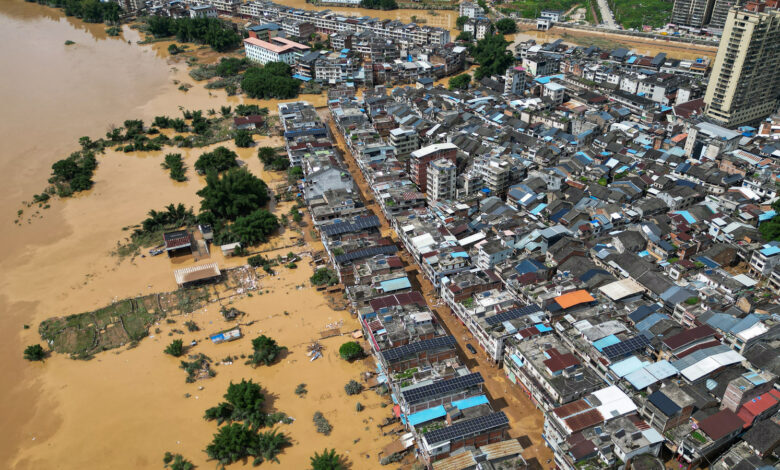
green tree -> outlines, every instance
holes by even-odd
[[[168,468],[172,470],[192,470],[195,468],[194,464],[190,461],[186,459],[180,454],[173,454],[169,452],[166,452],[163,459],[164,468]]]
[[[278,156],[277,150],[271,147],[260,147],[258,150],[258,157],[262,163],[267,165],[274,161]]]
[[[265,397],[259,384],[244,379],[239,383],[235,384],[231,382],[224,397],[225,401],[212,408],[207,409],[204,416],[206,420],[216,420],[218,425],[228,422],[242,422],[254,429],[258,429],[267,425],[267,415],[264,410]]]
[[[474,72],[474,79],[477,80],[493,75],[503,75],[508,67],[514,63],[514,58],[507,48],[509,44],[502,35],[489,35],[477,42],[473,50],[472,54],[475,59],[481,66]]]
[[[245,169],[234,168],[227,171],[220,177],[216,172],[208,172],[206,179],[206,186],[197,193],[202,199],[201,204],[201,211],[209,212],[218,219],[236,220],[236,218],[247,215],[260,208],[264,207],[269,200],[268,190],[265,183]]]
[[[236,132],[234,142],[237,147],[242,148],[246,148],[251,147],[254,142],[252,137],[252,133],[245,129],[241,129]]]
[[[23,354],[24,358],[29,361],[42,361],[46,356],[46,352],[40,344],[34,344],[26,347]]]
[[[231,233],[244,245],[248,246],[267,241],[267,236],[279,227],[279,222],[275,215],[265,209],[258,209],[245,216],[238,217],[230,228]]]
[[[175,357],[179,357],[183,355],[184,351],[183,341],[180,339],[176,339],[171,342],[164,350],[165,353]]]
[[[342,457],[336,453],[335,449],[330,449],[325,448],[321,454],[317,452],[310,458],[311,466],[311,470],[346,470],[342,462]]]
[[[262,335],[252,340],[253,352],[247,363],[255,366],[262,364],[269,366],[276,360],[281,351],[286,348],[280,347],[272,338]]]
[[[310,277],[310,281],[314,286],[334,285],[338,282],[338,278],[335,272],[327,268],[320,268]]]
[[[469,84],[471,80],[471,76],[468,74],[463,74],[455,76],[449,79],[448,85],[450,90],[463,89],[468,89]]]
[[[470,32],[463,31],[456,36],[456,40],[460,41],[471,42],[473,39],[473,34]]]
[[[510,18],[504,18],[496,21],[494,25],[497,31],[501,34],[511,34],[517,32],[517,26],[514,20]]]
[[[456,28],[459,30],[463,30],[464,25],[467,23],[470,18],[467,16],[459,16],[456,20]]]
[[[254,457],[253,465],[258,465],[264,461],[278,462],[277,456],[285,446],[290,445],[290,439],[282,433],[275,430],[261,433],[235,423],[220,427],[213,440],[204,450],[210,459],[216,460],[224,466],[250,456]]]
[[[365,354],[360,344],[354,341],[352,341],[343,343],[339,349],[339,354],[343,360],[351,361],[358,358],[362,358]]]
[[[216,67],[216,74],[222,77],[229,77],[238,75],[241,71],[246,69],[249,65],[249,62],[247,58],[222,58]]]
[[[180,153],[170,153],[165,155],[163,163],[161,163],[162,168],[169,170],[171,179],[175,181],[182,182],[187,180],[186,173],[186,169]]]
[[[223,146],[220,146],[210,152],[204,153],[199,157],[194,166],[197,171],[202,174],[212,171],[219,173],[238,166],[237,159],[238,155],[233,151]]]
[[[288,99],[296,97],[299,92],[301,81],[291,78],[291,69],[289,65],[282,62],[271,62],[262,67],[251,67],[246,70],[241,81],[241,87],[249,97],[261,99]]]

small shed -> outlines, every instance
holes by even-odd
[[[221,275],[221,272],[215,262],[207,264],[178,269],[174,271],[175,280],[180,287],[186,287],[202,283],[209,282],[219,279]]]
[[[243,336],[239,327],[235,327],[235,328],[223,331],[210,335],[210,340],[215,344],[232,341],[238,339],[239,339]]]
[[[236,242],[234,243],[226,244],[220,246],[220,250],[221,250],[224,256],[232,256],[235,252],[237,249],[241,247],[241,243],[240,242]]]

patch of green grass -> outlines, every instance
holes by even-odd
[[[649,25],[655,27],[664,26],[670,19],[673,6],[673,1],[657,0],[608,0],[610,6],[617,22],[627,29],[633,28],[641,30],[642,25]]]

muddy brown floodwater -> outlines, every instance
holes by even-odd
[[[378,451],[392,440],[375,427],[391,410],[375,392],[365,392],[359,397],[347,397],[342,386],[371,366],[367,363],[345,363],[336,352],[344,337],[327,338],[323,358],[310,363],[305,348],[327,325],[343,320],[344,332],[359,327],[346,311],[334,311],[307,282],[312,270],[305,256],[296,270],[281,269],[277,276],[260,279],[263,294],[245,298],[234,304],[256,322],[245,330],[246,338],[220,347],[202,342],[194,349],[216,360],[251,352],[250,339],[265,332],[290,350],[277,365],[252,369],[241,361],[216,367],[217,377],[187,385],[176,360],[161,353],[173,335],[188,343],[226,326],[214,304],[170,324],[162,324],[134,349],[102,352],[90,361],[76,361],[56,355],[39,364],[22,360],[24,346],[41,342],[37,325],[46,318],[91,310],[129,296],[175,289],[171,270],[180,266],[163,257],[120,260],[110,252],[128,233],[121,228],[141,222],[148,210],[179,202],[198,207],[196,192],[205,183],[191,169],[202,149],[180,150],[189,169],[186,183],[174,183],[160,166],[165,151],[123,154],[111,150],[100,156],[93,189],[75,198],[52,201],[49,210],[22,205],[45,187],[52,163],[77,149],[79,136],[101,137],[111,125],[138,118],[148,122],[156,115],[180,116],[179,106],[202,110],[245,102],[276,109],[277,101],[246,100],[196,85],[184,94],[176,82],[194,83],[183,64],[165,56],[166,43],[138,46],[138,33],[125,27],[121,37],[107,37],[104,25],[86,25],[53,9],[20,0],[0,0],[0,68],[3,72],[0,114],[0,170],[6,179],[0,187],[0,281],[0,358],[4,364],[0,400],[0,469],[160,468],[164,451],[179,452],[202,468],[212,467],[203,451],[217,427],[201,418],[205,409],[219,402],[229,383],[249,377],[264,386],[270,407],[295,417],[295,423],[279,426],[295,443],[280,456],[281,468],[305,468],[313,452],[330,446],[348,457],[354,468],[376,468]],[[274,187],[283,175],[264,172],[252,149],[236,149],[248,168]],[[320,410],[334,426],[331,436],[316,434],[311,418]],[[191,317],[203,330],[181,336],[170,331]],[[287,246],[298,233],[285,230],[263,249]],[[214,253],[211,259],[223,267],[241,263]],[[307,398],[298,398],[293,391],[300,382],[308,384]],[[256,137],[261,145],[281,146],[280,138]],[[324,96],[301,95],[300,99],[323,106]],[[271,256],[312,249],[305,246],[271,252]],[[287,203],[274,208],[277,215],[290,210]],[[361,414],[354,410],[358,400],[367,408]],[[13,224],[21,207],[21,225]]]

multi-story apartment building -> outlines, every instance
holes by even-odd
[[[471,18],[465,23],[463,27],[463,31],[471,33],[474,38],[478,40],[483,39],[487,34],[491,25],[490,20],[481,16],[476,18]]]
[[[439,144],[434,144],[411,152],[410,157],[411,179],[417,185],[420,190],[427,189],[427,173],[430,162],[441,159],[447,159],[454,163],[456,162],[457,145],[449,143],[443,143]]]
[[[310,49],[308,46],[294,42],[284,38],[276,37],[270,38],[269,41],[264,41],[254,37],[250,37],[244,40],[245,54],[248,59],[252,61],[264,64],[271,62],[283,62],[293,66],[296,63],[297,59]]]
[[[776,110],[780,93],[780,56],[777,52],[780,48],[780,12],[777,8],[777,0],[771,0],[765,3],[749,2],[743,7],[733,7],[729,11],[705,97],[706,108],[705,113],[707,117],[727,127],[734,127],[756,123]]]
[[[465,16],[471,18],[473,18],[484,15],[484,10],[477,4],[467,1],[462,1],[459,6],[459,16]]]
[[[419,137],[416,131],[412,129],[404,128],[399,127],[390,131],[389,142],[395,150],[395,154],[397,158],[402,159],[408,157],[411,153],[419,148]]]
[[[428,169],[427,184],[427,189],[426,193],[429,204],[438,201],[454,200],[456,195],[456,174],[457,166],[450,160],[442,159],[431,162]]]
[[[210,2],[216,9],[219,14],[229,15],[231,16],[236,15],[239,11],[239,7],[241,4],[241,0],[214,0]]]
[[[770,275],[775,266],[780,264],[780,242],[773,242],[766,244],[758,250],[754,250],[750,259],[749,268],[749,272],[756,277],[765,277]]]
[[[194,5],[189,8],[190,18],[215,18],[218,16],[216,8],[210,4],[204,4],[202,5]]]
[[[522,94],[525,88],[526,77],[524,69],[518,65],[507,69],[505,76],[505,86],[504,93],[509,94]]]

